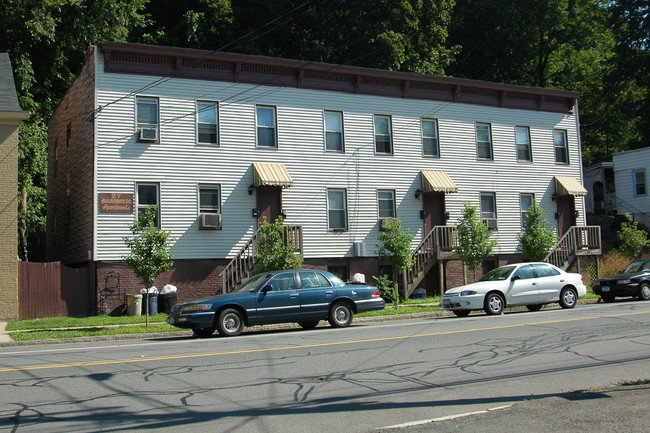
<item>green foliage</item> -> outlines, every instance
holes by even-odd
[[[487,227],[478,214],[477,208],[468,202],[464,202],[461,217],[457,222],[456,228],[458,239],[458,247],[454,248],[455,253],[459,255],[463,263],[472,270],[475,270],[478,266],[482,264],[485,258],[491,255],[493,250],[498,243],[494,240],[489,239],[491,234]]]
[[[376,250],[376,254],[381,258],[383,258],[387,264],[391,265],[393,270],[393,280],[397,285],[397,279],[399,271],[409,269],[413,264],[413,259],[411,253],[411,243],[414,237],[408,229],[404,230],[398,218],[386,218],[384,224],[383,229],[377,236],[379,243]]]
[[[533,261],[542,261],[547,255],[557,241],[555,230],[548,227],[548,219],[542,207],[534,200],[532,205],[528,210],[524,222],[523,233],[519,234],[518,238],[520,242],[519,249],[525,257]]]
[[[278,217],[274,223],[269,223],[265,217],[259,231],[258,244],[258,261],[255,269],[257,273],[282,270],[299,269],[302,263],[301,257],[296,254],[297,246],[292,240],[285,242],[285,234],[286,230],[284,226],[282,217]]]
[[[387,304],[389,303],[396,307],[399,303],[399,299],[398,288],[397,282],[392,280],[386,275],[380,275],[378,276],[373,276],[377,286],[380,291],[381,297],[385,300]]]
[[[618,250],[624,257],[630,261],[637,259],[645,247],[650,246],[650,240],[648,240],[647,232],[637,227],[637,222],[634,221],[629,213],[626,213],[626,221],[621,224],[621,227],[617,234],[620,241],[620,244]]]
[[[130,255],[122,257],[122,261],[125,266],[133,271],[135,275],[141,282],[143,287],[147,289],[154,285],[156,277],[171,268],[173,264],[170,253],[172,240],[169,232],[155,227],[156,215],[156,211],[155,207],[148,207],[145,212],[139,214],[139,219],[129,226],[133,237],[124,237],[123,241],[130,250]]]

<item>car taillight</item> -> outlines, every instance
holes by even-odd
[[[374,291],[372,295],[372,297],[378,297],[380,296],[380,292],[379,289],[378,289]]]

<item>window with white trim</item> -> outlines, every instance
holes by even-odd
[[[566,130],[559,130],[557,129],[553,131],[554,143],[555,155],[555,159],[556,163],[568,164],[569,162],[568,150],[567,141],[567,134]]]
[[[633,170],[634,192],[634,196],[643,196],[647,195],[647,188],[646,173],[645,169]]]
[[[526,193],[520,193],[520,201],[521,223],[523,229],[526,218],[529,210],[533,205],[534,201],[534,194]]]
[[[214,145],[218,144],[218,104],[214,102],[201,101],[197,101],[196,105],[197,107],[197,142],[200,144],[210,144]]]
[[[328,211],[328,229],[331,231],[342,231],[347,230],[347,210],[346,189],[328,189],[327,205]]]
[[[220,185],[199,184],[199,213],[221,214],[220,197]]]
[[[257,147],[262,147],[277,148],[276,108],[275,107],[269,106],[256,106],[257,143]]]
[[[530,138],[530,131],[529,127],[521,126],[517,126],[515,129],[516,138],[517,160],[520,161],[524,161],[528,162],[532,161],[532,154]]]
[[[477,154],[479,159],[491,160],[493,159],[492,148],[491,125],[487,123],[476,123],[476,132]]]
[[[497,224],[496,201],[495,193],[489,192],[480,192],[480,205],[481,217],[487,225],[489,229],[497,229]]]
[[[343,118],[343,113],[336,111],[325,111],[324,113],[325,135],[326,151],[339,152],[344,152]]]
[[[160,212],[159,185],[156,183],[138,183],[136,186],[136,199],[137,207],[136,218],[139,219],[141,214],[145,212],[147,208],[154,207],[156,211],[155,226],[156,228],[160,228]]]
[[[377,154],[393,154],[392,143],[392,132],[391,117],[384,115],[374,115],[374,124],[375,146],[375,150]]]
[[[141,142],[159,142],[159,98],[136,96],[136,128],[137,140]]]
[[[378,214],[379,218],[394,218],[396,214],[395,199],[395,192],[392,190],[377,190]]]
[[[422,119],[421,124],[422,131],[423,153],[424,156],[438,157],[439,155],[438,123],[436,119]]]

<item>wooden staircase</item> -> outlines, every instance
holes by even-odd
[[[259,228],[251,238],[238,253],[229,263],[220,274],[222,281],[221,293],[228,293],[241,284],[247,278],[251,277],[258,259],[258,241],[261,235]],[[293,242],[296,246],[296,252],[303,258],[303,235],[301,226],[285,226],[283,239],[285,246]]]
[[[597,255],[601,255],[601,237],[600,226],[572,226],[564,235],[547,256],[544,260],[566,271],[579,256]]]

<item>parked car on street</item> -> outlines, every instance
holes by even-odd
[[[443,295],[441,303],[443,309],[451,311],[457,316],[462,317],[469,315],[472,310],[483,310],[490,315],[501,314],[506,306],[524,305],[531,311],[537,311],[545,304],[558,302],[562,308],[574,308],[579,298],[585,295],[587,290],[584,284],[582,275],[575,273],[568,273],[548,263],[517,263],[503,266],[492,270],[486,274],[477,282],[449,290]]]
[[[351,324],[354,314],[369,311],[385,309],[385,301],[381,298],[379,288],[370,285],[348,284],[329,272],[314,270],[291,270],[289,271],[266,272],[254,276],[230,293],[212,296],[178,304],[174,306],[168,317],[168,323],[181,328],[192,329],[197,336],[210,336],[216,329],[221,336],[234,336],[240,334],[245,326],[292,322],[297,322],[302,328],[315,328],[321,320],[328,320],[332,327],[346,327]]]
[[[650,259],[644,259],[631,262],[618,274],[599,279],[594,285],[593,289],[594,293],[600,296],[604,302],[610,302],[614,301],[615,297],[637,297],[641,300],[650,300]]]

